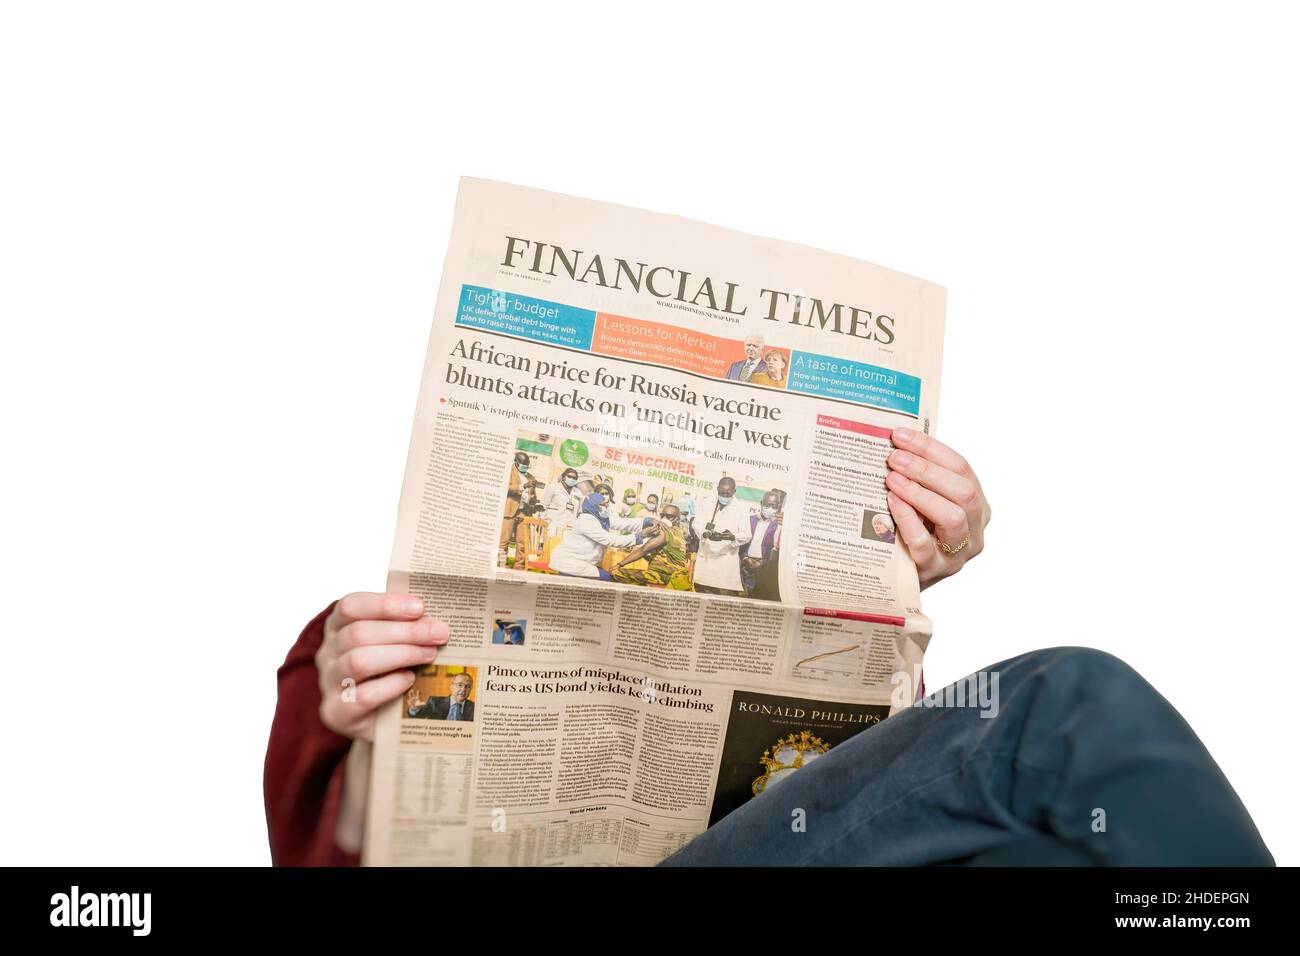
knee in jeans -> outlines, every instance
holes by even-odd
[[[1093,648],[1074,646],[1062,646],[1035,652],[1035,663],[1051,673],[1089,681],[1102,681],[1109,685],[1131,682],[1145,684],[1144,680],[1130,665],[1110,653]]]

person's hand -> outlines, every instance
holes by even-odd
[[[324,640],[315,657],[321,696],[320,719],[331,731],[356,740],[373,740],[376,708],[406,693],[413,685],[416,670],[434,661],[439,646],[447,644],[448,630],[443,622],[423,616],[423,602],[413,595],[354,592],[342,598],[326,621]]]
[[[418,689],[413,685],[406,693],[406,702],[408,709],[418,709],[424,703],[421,699]]]
[[[896,448],[888,457],[889,472],[886,479],[888,507],[895,520],[899,534],[918,569],[922,589],[958,571],[983,549],[985,528],[991,519],[991,510],[976,475],[963,457],[939,441],[909,429],[893,429],[892,438]]]

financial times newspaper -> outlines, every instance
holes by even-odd
[[[374,865],[648,865],[657,863],[736,808],[915,699],[931,624],[920,612],[918,573],[897,538],[883,486],[892,427],[935,430],[946,292],[934,284],[851,258],[664,215],[494,182],[466,178],[461,183],[418,401],[388,582],[389,590],[415,593],[450,629],[450,642],[404,696],[381,712],[377,727],[364,859]]]

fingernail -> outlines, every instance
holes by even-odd
[[[433,647],[424,651],[421,656],[423,661],[426,663],[431,662],[436,657],[437,651]]]
[[[899,467],[907,467],[913,460],[913,456],[908,452],[900,450],[896,450],[889,456],[891,461]]]
[[[886,483],[901,487],[905,486],[907,479],[899,473],[891,470],[886,477]]]
[[[406,600],[403,604],[403,609],[406,614],[411,615],[418,615],[423,613],[423,603],[421,599],[413,597]]]
[[[915,438],[915,434],[911,429],[899,427],[895,429],[893,433],[894,438],[898,439],[905,442],[912,442]]]

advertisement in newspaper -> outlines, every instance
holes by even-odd
[[[892,427],[935,430],[946,294],[940,286],[858,260],[660,214],[477,179],[463,179],[434,317],[400,504],[388,589],[415,593],[450,630],[450,642],[402,699],[382,710],[376,731],[364,859],[370,865],[651,865],[846,739],[914,702],[931,625],[920,609],[917,572],[897,538],[883,485]]]

